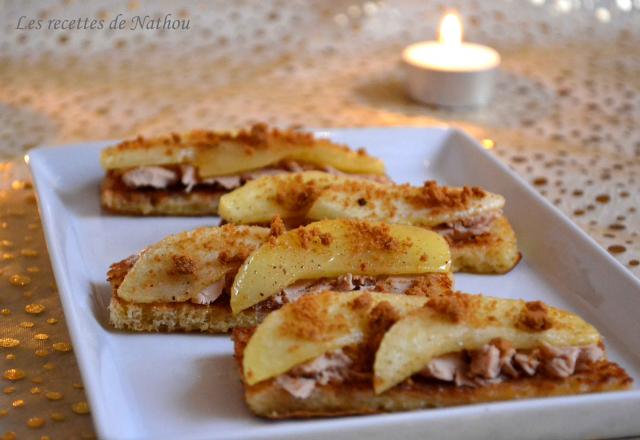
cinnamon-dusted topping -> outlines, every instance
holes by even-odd
[[[220,227],[222,230],[220,234],[224,242],[219,246],[214,246],[218,249],[225,249],[233,246],[234,248],[238,247],[237,253],[243,252],[247,254],[254,250],[255,246],[248,247],[239,242],[240,240],[252,237],[255,238],[263,239],[264,235],[267,230],[266,228],[244,227],[231,224],[227,224]]]
[[[283,234],[286,230],[284,223],[281,218],[280,216],[275,216],[270,225],[270,238],[276,238]]]
[[[331,244],[333,240],[333,238],[331,234],[327,233],[323,233],[319,234],[320,241],[323,245],[327,246]]]
[[[382,301],[373,308],[369,314],[369,319],[366,332],[364,346],[365,344],[366,353],[373,359],[385,334],[393,324],[399,320],[401,316],[391,304],[387,301]]]
[[[210,147],[218,145],[221,141],[234,141],[245,144],[251,147],[263,148],[267,146],[270,139],[276,139],[294,145],[313,145],[315,140],[312,134],[294,130],[280,130],[276,128],[269,128],[265,123],[256,123],[248,129],[244,129],[236,133],[226,132],[217,132],[205,130],[195,130],[182,134],[172,133],[168,135],[149,138],[139,136],[134,139],[121,142],[115,148],[119,150],[136,148],[142,149],[160,145],[171,147],[178,147],[192,145],[200,147]]]
[[[408,198],[409,201],[418,207],[435,208],[451,208],[462,209],[466,208],[470,200],[474,198],[483,198],[487,193],[482,189],[478,187],[463,187],[462,189],[440,186],[434,181],[426,181],[417,193]]]
[[[359,296],[354,300],[353,300],[351,304],[351,308],[355,311],[362,310],[362,311],[367,310],[372,306],[373,300],[369,293],[364,293]]]
[[[468,314],[470,306],[470,296],[459,292],[455,292],[448,295],[437,296],[430,299],[424,306],[427,307],[442,315],[453,322],[458,323],[464,320]]]
[[[401,241],[395,238],[391,234],[391,229],[389,225],[385,223],[371,223],[366,221],[356,220],[344,220],[350,229],[350,240],[356,251],[374,250],[393,251],[395,252],[401,250],[406,249],[412,245],[410,240]]]
[[[453,279],[446,274],[441,274],[441,276],[418,277],[406,291],[405,295],[422,296],[428,297],[432,296],[435,291],[439,294],[443,292],[448,293],[452,291],[453,285]]]
[[[107,273],[107,280],[112,286],[115,292],[119,288],[128,272],[129,272],[139,257],[138,253],[118,262],[111,265]]]
[[[313,242],[318,243],[318,242],[324,246],[330,245],[333,239],[330,233],[323,233],[318,229],[314,227],[304,227],[302,228],[298,228],[296,231],[303,249],[308,249]]]
[[[274,197],[275,202],[289,211],[303,211],[309,208],[321,192],[322,188],[318,183],[312,180],[304,183],[302,175],[296,175],[292,182],[287,182],[281,181],[277,182],[276,193]]]
[[[218,261],[222,264],[240,264],[244,262],[248,257],[252,250],[246,247],[239,246],[236,252],[231,252],[227,250],[221,251],[218,255]]]
[[[175,273],[183,275],[193,274],[196,270],[196,264],[192,259],[185,255],[172,255],[173,265]]]
[[[524,329],[538,332],[546,330],[552,327],[552,321],[549,315],[547,306],[540,301],[535,301],[531,302],[527,302],[519,317],[517,324]]]
[[[325,298],[323,302],[317,300],[315,295],[303,296],[298,300],[288,307],[287,311],[291,316],[285,320],[285,324],[280,330],[283,335],[292,336],[297,339],[312,341],[317,341],[332,340],[336,333],[344,332],[348,330],[349,326],[344,316],[338,316],[327,319],[328,311],[327,309],[330,305],[330,298]]]
[[[386,215],[392,215],[395,208],[394,202],[401,192],[397,191],[401,186],[390,183],[385,185],[369,180],[354,180],[333,183],[329,192],[332,198],[344,196],[353,196],[342,198],[342,204],[345,209],[356,207],[362,207],[366,206],[373,209],[376,206],[380,206]],[[326,194],[322,196],[326,197]]]
[[[299,145],[312,145],[315,140],[312,134],[296,130],[280,130],[276,128],[269,129],[267,125],[263,123],[256,123],[248,130],[242,130],[235,136],[235,140],[239,141],[258,148],[267,146],[270,138],[281,140],[287,143]]]

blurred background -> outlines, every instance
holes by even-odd
[[[625,265],[637,268],[637,231],[620,227],[639,214],[630,210],[638,205],[638,183],[635,179],[640,165],[640,0],[546,0],[448,1],[406,0],[384,1],[116,1],[103,2],[2,0],[0,46],[0,157],[6,160],[17,157],[36,145],[74,142],[186,130],[192,128],[230,129],[261,121],[283,126],[324,127],[449,124],[463,128],[491,147],[606,247],[617,245],[636,252],[619,256]],[[414,41],[434,39],[441,16],[452,9],[463,19],[465,40],[491,45],[500,51],[503,60],[494,102],[478,110],[450,111],[412,103],[403,93],[400,51]],[[136,16],[187,22],[189,29],[112,29],[108,25],[116,17],[130,19]],[[104,29],[47,30],[47,20],[84,18],[103,19]],[[20,17],[43,20],[43,29],[16,29]]]
[[[25,168],[19,162],[26,151],[36,146],[154,134],[195,128],[235,129],[259,120],[284,127],[424,126],[448,124],[464,129],[515,170],[636,275],[640,275],[640,119],[640,0],[504,0],[268,1],[146,1],[0,0],[0,152],[2,183],[0,214],[4,219],[19,211],[38,220]],[[463,20],[465,40],[490,45],[503,56],[493,103],[476,110],[450,110],[416,104],[404,95],[399,56],[403,47],[415,41],[434,39],[441,16],[454,9]],[[52,280],[41,236],[26,229],[29,222],[18,220],[0,232],[10,242],[26,234],[29,247],[42,250],[42,272],[30,274],[34,285],[48,286]],[[92,437],[90,418],[74,418],[68,399],[66,424],[45,416],[48,431]],[[103,29],[48,29],[48,20],[85,20],[103,20]],[[179,29],[129,29],[134,17],[177,21]],[[5,392],[0,408],[0,421],[13,420],[15,395]],[[78,380],[72,356],[63,370],[72,376],[59,387],[69,387]],[[108,29],[114,19],[129,20],[125,29]],[[24,430],[28,413],[22,412],[17,430]],[[27,29],[29,20],[41,21],[42,28]],[[63,320],[56,298],[50,307]],[[28,265],[8,259],[21,271]],[[4,267],[3,280],[16,273]]]

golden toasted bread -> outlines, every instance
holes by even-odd
[[[446,237],[451,249],[452,259],[452,271],[457,272],[482,273],[493,273],[500,274],[508,272],[514,268],[520,260],[521,256],[518,250],[515,234],[506,216],[499,216],[492,221],[489,229],[485,233],[469,237],[463,240],[456,240]]]
[[[399,411],[515,399],[630,389],[633,381],[622,368],[607,359],[601,337],[596,329],[575,315],[540,303],[501,299],[458,293],[428,297],[405,297],[368,292],[341,294],[325,292],[286,306],[272,313],[255,329],[234,329],[235,354],[245,389],[245,400],[254,414],[269,418],[319,417]]]
[[[295,398],[272,380],[245,388],[245,401],[252,412],[261,417],[273,419],[325,417],[372,414],[415,410],[512,400],[613,391],[628,390],[632,385],[632,380],[621,367],[612,362],[600,361],[590,370],[576,374],[562,380],[544,377],[524,377],[478,388],[470,388],[430,383],[415,382],[397,387],[381,395],[374,394],[368,382],[341,384],[330,384],[316,388],[310,397],[303,400]]]
[[[212,189],[196,188],[187,193],[182,190],[168,189],[169,190],[139,189],[128,188],[112,173],[108,173],[101,186],[101,203],[103,208],[108,211],[120,214],[161,216],[159,215],[176,216],[195,216],[216,215],[220,198],[226,192]]]

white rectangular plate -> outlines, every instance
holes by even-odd
[[[245,407],[230,341],[227,337],[195,334],[132,334],[115,331],[108,325],[107,305],[111,290],[104,278],[110,264],[128,256],[170,234],[204,225],[216,225],[218,218],[140,218],[110,215],[100,211],[99,186],[103,173],[99,164],[99,153],[105,142],[85,145],[36,149],[28,155],[38,195],[48,246],[68,324],[99,435],[104,438],[247,438],[266,437],[289,438],[381,438],[397,437],[470,438],[480,436],[494,439],[555,437],[574,438],[621,436],[640,433],[640,389],[622,392],[495,403],[385,415],[317,420],[268,422],[253,417]],[[635,379],[640,378],[640,283],[621,265],[513,173],[462,132],[449,129],[390,129],[319,130],[318,134],[357,147],[363,147],[386,162],[390,176],[397,181],[418,184],[429,178],[451,185],[478,185],[506,196],[506,212],[517,234],[524,260],[507,275],[456,275],[459,290],[512,298],[537,299],[578,313],[602,330],[611,358],[622,365]]]

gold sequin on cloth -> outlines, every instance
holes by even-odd
[[[86,402],[84,391],[72,385],[79,382],[80,378],[58,297],[52,287],[53,278],[41,230],[32,226],[39,218],[36,205],[32,202],[33,190],[28,184],[10,185],[26,178],[21,167],[11,164],[0,164],[0,248],[14,247],[13,258],[0,257],[0,270],[4,274],[5,284],[0,296],[0,380],[2,384],[0,396],[0,438],[56,438],[79,438],[79,432],[94,433],[91,418],[83,414],[84,407],[80,406],[78,412],[72,411],[72,405],[78,402]],[[27,237],[29,245],[22,241]]]
[[[2,3],[0,42],[0,161],[0,199],[0,273],[4,281],[0,306],[0,357],[3,386],[16,386],[7,404],[0,402],[1,435],[7,438],[93,437],[91,418],[72,406],[86,401],[49,264],[29,176],[17,160],[33,146],[154,134],[198,128],[221,129],[238,128],[257,121],[283,126],[332,127],[449,125],[464,129],[572,219],[633,273],[640,276],[640,92],[636,81],[640,65],[640,4],[635,1],[507,1],[452,0],[445,3],[420,0],[378,1],[282,1],[216,2],[215,7],[184,0],[169,2],[117,0],[111,2],[56,0],[25,2],[9,0]],[[482,109],[458,111],[416,105],[405,97],[398,61],[401,48],[412,42],[433,38],[444,6],[457,10],[464,18],[465,39],[491,45],[499,50],[503,60],[494,102]],[[43,31],[15,29],[18,17],[61,18],[95,17],[109,21],[119,14],[127,16],[164,13],[191,20],[189,31],[149,30],[119,32],[71,30]],[[47,421],[36,431],[26,423],[32,419]],[[64,397],[56,401],[46,397],[48,392],[59,392]],[[14,410],[10,402],[21,399],[25,406]],[[35,383],[43,393],[28,393]]]

